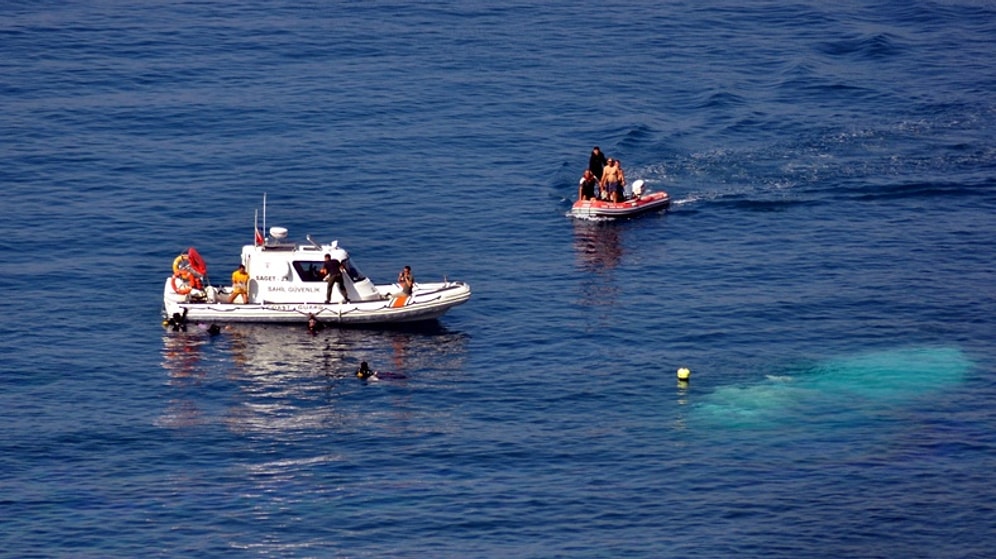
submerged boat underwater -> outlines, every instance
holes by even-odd
[[[797,428],[808,424],[823,429],[830,425],[863,425],[868,421],[902,409],[908,402],[947,390],[962,383],[976,364],[957,347],[935,346],[916,346],[865,352],[819,362],[793,372],[765,376],[763,381],[747,386],[721,386],[699,398],[693,407],[690,420],[698,424],[737,428],[783,429],[787,424]]]
[[[460,281],[416,282],[410,295],[405,294],[399,284],[376,285],[356,268],[346,250],[339,246],[338,241],[320,245],[307,236],[307,243],[286,242],[287,229],[272,226],[266,239],[257,232],[255,242],[242,248],[241,261],[249,275],[246,302],[228,302],[233,293],[232,286],[214,286],[207,282],[207,265],[193,247],[173,261],[173,275],[166,279],[163,294],[163,318],[195,322],[306,323],[312,316],[327,324],[382,325],[432,320],[470,299],[470,286]],[[325,254],[342,263],[342,282],[346,297],[337,289],[332,290],[330,302],[326,303],[327,285],[320,272]]]
[[[670,197],[665,191],[646,193],[643,189],[645,182],[641,180],[635,180],[632,186],[633,195],[619,202],[614,202],[602,200],[578,200],[572,205],[571,216],[589,218],[593,217],[602,218],[611,218],[630,217],[654,210],[667,209],[670,205]]]

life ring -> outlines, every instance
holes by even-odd
[[[185,266],[183,262],[188,259],[187,254],[179,254],[174,260],[172,266],[173,271],[174,275],[180,272],[181,268]]]
[[[195,285],[196,278],[189,270],[181,269],[171,277],[171,286],[175,292],[181,295],[185,295],[190,293]],[[184,282],[178,288],[177,281],[178,277]]]

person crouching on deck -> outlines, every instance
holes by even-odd
[[[234,303],[236,298],[242,297],[244,303],[248,303],[248,290],[249,274],[247,273],[245,265],[240,264],[237,270],[232,273],[232,293],[228,300],[228,303]]]

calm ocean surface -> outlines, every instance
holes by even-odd
[[[0,4],[0,311],[0,557],[20,558],[194,557],[990,558],[996,546],[996,8],[992,1],[768,2],[341,2],[296,6],[278,2],[14,2]],[[213,339],[198,328],[176,334],[161,327],[161,290],[174,256],[191,245],[203,253],[215,282],[226,282],[267,193],[267,224],[286,226],[294,238],[339,239],[367,275],[387,283],[405,263],[421,278],[469,281],[475,296],[434,324],[414,330],[329,330],[312,337],[303,328],[235,325]],[[672,210],[614,224],[566,217],[589,152],[595,144],[621,161],[628,176],[672,193]],[[351,375],[361,359],[408,378],[366,384]],[[676,385],[678,367],[692,369],[690,385]]]

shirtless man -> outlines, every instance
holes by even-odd
[[[621,199],[619,194],[624,186],[625,177],[616,159],[609,158],[600,182],[601,196],[603,200],[609,200],[613,202],[617,202]]]
[[[626,179],[625,174],[621,166],[621,162],[617,159],[614,159],[614,165],[618,178],[618,185],[616,191],[617,199],[613,200],[620,202],[624,201],[624,191],[626,184]]]
[[[399,274],[397,282],[402,288],[403,293],[406,295],[411,295],[413,291],[414,280],[412,274],[411,267],[406,265]]]

